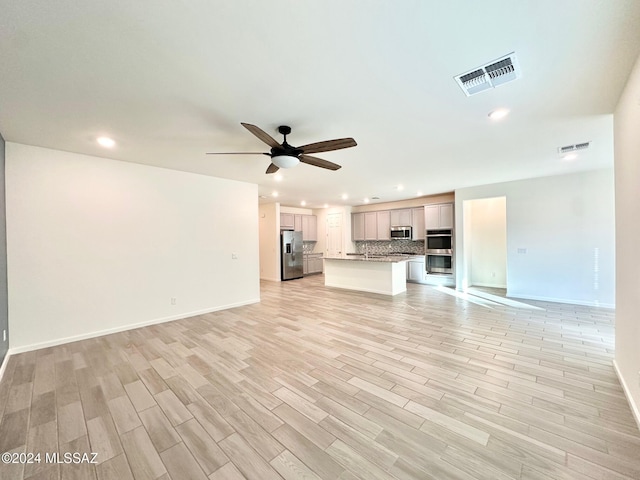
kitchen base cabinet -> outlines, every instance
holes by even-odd
[[[323,269],[323,259],[320,255],[320,257],[314,257],[310,256],[309,259],[309,273],[322,273]]]
[[[325,258],[325,286],[393,296],[406,291],[406,260],[370,260],[342,258]]]
[[[409,260],[407,263],[407,281],[419,283],[423,283],[425,279],[425,260],[419,261]]]
[[[323,273],[323,254],[319,253],[320,254],[305,254],[303,262],[305,275],[310,274]]]

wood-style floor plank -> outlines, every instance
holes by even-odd
[[[640,479],[640,434],[612,366],[614,351],[614,312],[607,309],[527,300],[521,309],[512,304],[484,306],[445,294],[428,286],[409,284],[407,292],[394,297],[325,288],[321,274],[290,282],[262,282],[260,303],[11,356],[0,384],[0,452],[97,452],[97,464],[0,464],[0,478],[39,480],[86,479],[109,480],[181,480],[185,478],[216,480],[276,479],[297,480],[565,480]],[[485,288],[498,300],[505,292]]]

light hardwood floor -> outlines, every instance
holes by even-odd
[[[612,310],[529,301],[543,310],[502,306],[487,308],[424,286],[409,284],[407,293],[392,297],[324,288],[322,275],[296,281],[263,283],[261,303],[12,356],[0,388],[0,452],[42,452],[63,452],[97,453],[98,464],[0,464],[1,479],[202,479],[217,480],[256,479],[422,480],[473,479],[640,479],[640,435],[612,367],[614,318]]]

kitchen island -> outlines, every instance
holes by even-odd
[[[395,295],[406,291],[406,267],[407,257],[399,256],[369,257],[363,256],[354,256],[338,258],[324,258],[324,264],[325,286],[389,295]]]

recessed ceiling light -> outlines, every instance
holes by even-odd
[[[348,199],[348,195],[345,193],[346,194],[342,194],[341,198],[344,200],[347,200]]]
[[[397,185],[396,189],[399,191],[402,191],[404,188],[404,186],[402,185]]]
[[[370,199],[369,201],[369,198],[365,198],[363,199],[364,203],[369,203]]]
[[[417,191],[416,194],[418,196],[423,196],[423,192],[421,191]]]
[[[115,141],[112,139],[108,137],[98,137],[96,140],[98,144],[106,148],[111,148],[115,146]]]
[[[274,178],[275,181],[282,181],[283,177],[282,175],[278,173],[279,174],[275,174],[273,178]]]
[[[562,157],[563,160],[568,161],[574,160],[578,158],[578,155],[575,153],[568,153]]]
[[[278,192],[276,191],[275,190],[272,194],[273,197],[278,197]]]
[[[300,202],[301,206],[306,206],[306,201],[303,200]]]
[[[497,120],[501,119],[505,117],[509,114],[509,110],[505,108],[500,108],[495,110],[494,110],[489,113],[488,116],[491,120]]]
[[[324,208],[328,208],[329,206],[326,202],[324,205]]]

